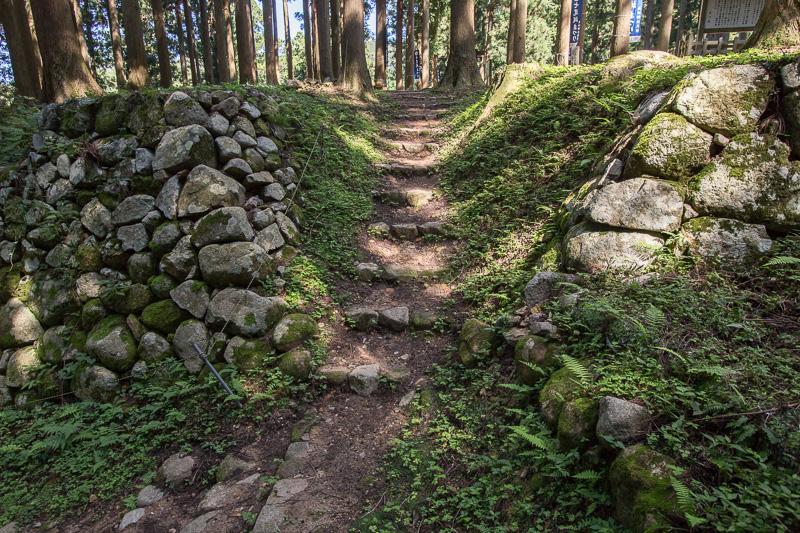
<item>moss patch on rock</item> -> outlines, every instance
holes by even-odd
[[[149,328],[160,332],[166,334],[174,333],[178,326],[189,317],[187,313],[179,307],[171,300],[167,299],[151,304],[144,309],[141,314],[141,322]]]

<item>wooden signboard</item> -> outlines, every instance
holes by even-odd
[[[712,33],[722,33],[752,31],[754,29],[765,3],[765,0],[703,0],[700,18],[699,34]]]

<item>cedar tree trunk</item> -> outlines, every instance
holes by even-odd
[[[561,4],[557,36],[556,59],[556,65],[569,65],[570,28],[571,12],[571,0],[561,0]]]
[[[396,35],[395,66],[396,90],[401,90],[403,86],[403,60],[404,56],[403,47],[403,0],[397,0],[397,8],[396,25],[395,29]]]
[[[661,16],[659,26],[659,31],[657,43],[657,50],[664,51],[668,51],[671,34],[674,8],[674,0],[662,0],[661,9]]]
[[[451,0],[451,22],[450,49],[446,69],[439,87],[449,87],[472,86],[483,84],[477,64],[475,52],[475,38],[474,5],[473,0]]]
[[[319,73],[320,80],[333,79],[330,27],[329,0],[314,0],[315,5],[316,23],[316,28],[318,29],[317,42]]]
[[[116,4],[116,0],[107,0],[108,18],[114,59],[117,88],[121,91],[127,84],[127,79],[124,66],[124,62],[122,52],[122,47],[119,29],[118,14]]]
[[[311,31],[311,19],[309,9],[309,0],[301,0],[303,3],[303,20],[305,53],[306,73],[306,78],[314,78],[314,68],[312,54]]]
[[[655,0],[647,0],[647,6],[645,12],[645,20],[643,32],[643,49],[647,50],[651,50],[653,46],[653,28],[655,12]]]
[[[423,0],[422,44],[421,56],[421,81],[420,88],[425,89],[430,88],[430,0]]]
[[[341,37],[339,1],[337,0],[330,0],[331,22],[332,54],[332,66],[333,78],[338,80],[341,74],[341,61],[342,55],[341,50],[342,44]]]
[[[415,77],[414,66],[414,45],[415,33],[414,0],[407,0],[406,27],[405,72],[405,90],[413,90]]]
[[[250,0],[236,0],[235,4],[236,8],[235,12],[237,33],[236,35],[239,64],[239,71],[240,83],[245,84],[255,84],[257,79],[253,51],[253,38]]]
[[[754,30],[746,44],[746,48],[771,49],[793,48],[800,44],[800,0],[766,0],[763,10]]]
[[[81,50],[82,55],[86,63],[91,67],[87,43],[85,37],[84,29],[81,10],[77,0],[71,0],[71,6]]]
[[[371,85],[370,76],[367,65],[364,43],[364,9],[362,0],[345,0],[344,7],[344,24],[343,39],[345,43],[345,54],[343,62],[343,71],[340,83],[344,89],[352,91],[359,96],[371,92]]]
[[[616,0],[615,15],[611,42],[610,55],[612,57],[628,53],[629,48],[630,32],[631,6],[631,0]],[[665,0],[663,1],[671,2],[671,0]]]
[[[516,28],[515,30],[517,6],[517,0],[510,0],[509,13],[509,23],[507,39],[507,45],[506,64],[513,64],[514,52],[514,43]]]
[[[525,58],[527,16],[528,6],[528,0],[517,0],[514,28],[515,29],[513,55],[513,63],[525,63]]]
[[[283,0],[283,12],[284,22],[285,44],[287,63],[287,75],[288,79],[294,79],[293,60],[293,54],[290,29],[288,6],[288,0]]]
[[[272,5],[274,0],[262,0],[262,5],[264,29],[265,57],[265,83],[270,84],[278,84],[279,82],[276,73],[276,68],[277,56],[274,55],[274,44],[275,36],[273,32],[273,14]]]
[[[386,73],[387,61],[387,38],[386,15],[386,0],[376,0],[376,33],[375,56],[375,72],[374,76],[376,88],[385,89],[387,84],[387,77]]]
[[[129,67],[128,82],[128,86],[132,89],[136,90],[141,89],[148,85],[150,81],[150,76],[147,69],[146,56],[143,37],[141,14],[138,0],[122,0],[123,18],[123,22],[125,29],[125,37],[127,54]]]
[[[192,81],[192,85],[197,85],[200,81],[199,63],[197,55],[197,50],[195,45],[193,15],[192,14],[191,7],[188,0],[183,0],[184,15],[186,34],[186,42],[188,50],[188,55]]]
[[[183,24],[181,19],[180,0],[176,0],[174,5],[176,17],[176,28],[178,40],[181,71],[181,81],[184,86],[188,85],[188,78],[186,56],[184,41],[184,37]]]
[[[200,34],[203,47],[203,56],[205,81],[209,84],[214,84],[213,66],[211,40],[209,33],[209,17],[207,0],[200,0],[200,5],[201,23]]]
[[[153,12],[159,68],[160,86],[166,88],[171,87],[172,79],[170,57],[166,32],[163,3],[162,0],[151,0],[151,7]]]

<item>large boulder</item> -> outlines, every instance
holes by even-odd
[[[277,223],[273,223],[257,233],[254,241],[268,252],[271,252],[280,248],[285,245],[285,241]]]
[[[688,81],[677,93],[672,106],[675,110],[697,126],[711,133],[719,133],[728,137],[753,130],[758,120],[766,109],[774,84],[765,68],[754,63],[706,70]]]
[[[193,278],[197,275],[198,261],[197,253],[191,243],[191,237],[187,235],[180,239],[171,252],[163,256],[160,265],[162,271],[180,281]]]
[[[13,298],[0,308],[0,348],[10,348],[24,346],[32,343],[38,339],[42,334],[44,330],[36,317],[24,303],[17,298]]]
[[[246,339],[237,336],[231,339],[228,343],[223,355],[225,361],[236,366],[240,371],[253,370],[261,367],[268,356],[272,355],[273,351],[269,343],[263,339]]]
[[[276,325],[271,335],[272,344],[278,352],[286,352],[301,345],[307,339],[316,334],[318,330],[316,322],[312,318],[307,315],[299,313],[294,313],[283,317]]]
[[[79,400],[92,400],[104,402],[108,402],[112,400],[120,386],[120,381],[118,375],[103,366],[95,365],[80,367],[76,372],[71,383],[71,390]]]
[[[592,272],[608,268],[641,268],[650,263],[659,249],[664,246],[664,239],[648,233],[623,231],[592,225],[584,222],[573,227],[568,233],[564,240],[562,252],[567,267],[581,272]]]
[[[243,206],[245,199],[245,189],[241,184],[219,171],[204,165],[198,165],[191,171],[179,195],[177,205],[177,216],[182,217],[193,215],[201,215],[220,207]]]
[[[614,57],[605,64],[601,71],[601,85],[610,85],[627,80],[632,76],[635,71],[642,69],[649,69],[675,61],[678,58],[667,52],[648,50],[641,50]]]
[[[789,162],[789,149],[774,136],[751,133],[735,137],[715,160],[692,179],[690,186],[691,204],[699,213],[731,218],[753,223],[763,223],[774,229],[788,229],[800,225],[800,166],[795,162]]]
[[[591,221],[615,227],[638,230],[662,232],[673,232],[680,227],[684,208],[683,198],[674,185],[667,182],[642,178],[636,178],[617,183],[609,184],[598,191],[589,203],[584,216]]]
[[[148,195],[133,195],[122,201],[114,210],[111,215],[111,221],[116,226],[121,226],[141,222],[145,216],[153,210],[155,206],[155,198]]]
[[[539,271],[535,275],[527,284],[524,290],[523,297],[525,304],[530,307],[534,307],[558,294],[558,288],[561,283],[573,283],[578,279],[574,275],[557,272],[543,271]]]
[[[675,181],[685,180],[705,166],[709,161],[713,136],[687,121],[684,117],[670,113],[660,113],[647,124],[642,131],[629,159],[626,171],[627,176],[635,177],[647,174]]]
[[[6,384],[8,387],[19,388],[29,383],[34,379],[35,371],[42,363],[39,357],[36,349],[32,345],[19,349],[13,352],[10,357],[6,369]]]
[[[208,114],[199,103],[186,94],[180,91],[174,91],[167,100],[164,105],[164,117],[167,125],[179,127],[195,124],[200,125],[204,125],[209,118]]]
[[[206,321],[209,326],[218,330],[227,324],[226,333],[251,337],[255,337],[263,335],[273,327],[282,316],[286,309],[287,305],[283,299],[275,297],[263,297],[249,290],[229,288],[221,291],[211,300],[206,317]]]
[[[73,287],[72,282],[57,271],[41,271],[34,274],[27,305],[43,325],[52,326],[61,323],[66,315],[79,310],[80,306],[73,294]]]
[[[598,440],[602,446],[611,449],[614,442],[629,443],[637,438],[644,436],[650,423],[651,418],[647,408],[632,402],[613,397],[607,396],[600,399],[596,433]]]
[[[635,533],[662,531],[670,530],[669,523],[665,515],[677,511],[679,506],[671,485],[672,469],[673,461],[668,457],[642,445],[627,447],[613,462],[610,469],[610,482],[615,504],[615,518],[626,528]]]
[[[50,364],[60,364],[62,359],[62,354],[68,346],[69,337],[65,330],[66,326],[56,326],[45,331],[38,343],[37,348],[40,359],[44,362]]]
[[[181,308],[171,300],[162,300],[145,307],[141,314],[141,322],[150,329],[158,331],[165,334],[169,334],[174,332],[182,322],[188,318],[188,314]],[[186,283],[195,283],[191,281]]]
[[[125,317],[118,315],[113,315],[104,319],[93,328],[89,334],[86,345],[86,350],[89,355],[96,358],[103,366],[115,372],[121,373],[130,370],[134,365],[137,359],[137,345],[132,333],[128,327]]]
[[[236,242],[223,244],[211,244],[201,249],[199,255],[199,264],[203,277],[208,284],[214,287],[223,288],[230,285],[249,286],[252,282],[265,280],[276,271],[276,266],[274,261],[263,248],[252,242]]]
[[[307,380],[311,372],[312,364],[311,351],[302,347],[298,347],[282,355],[279,361],[278,368],[285,374],[295,379],[303,381]]]
[[[564,450],[578,449],[583,452],[595,439],[595,428],[598,420],[597,401],[586,398],[578,398],[566,404],[559,417],[557,431],[557,436],[560,447]]]
[[[361,396],[367,396],[373,393],[379,388],[380,382],[380,364],[376,364],[364,365],[357,367],[351,371],[348,377],[348,382],[352,390]]]
[[[796,91],[785,96],[782,101],[783,111],[783,115],[789,127],[788,130],[790,135],[790,139],[792,150],[795,156],[800,156],[800,91]]]
[[[211,244],[238,241],[252,241],[254,237],[254,232],[247,219],[247,215],[243,207],[225,207],[215,210],[201,218],[195,226],[191,237],[193,245],[201,247]]]
[[[209,345],[210,334],[205,324],[196,320],[188,320],[179,326],[175,332],[173,339],[173,343],[176,354],[183,360],[185,366],[190,373],[196,374],[203,370],[205,364],[194,348],[195,344],[204,355]]]
[[[540,410],[541,415],[544,422],[553,429],[557,428],[558,421],[564,408],[569,402],[585,395],[585,391],[583,386],[579,381],[577,376],[567,367],[563,367],[552,374],[540,392],[539,396]]]
[[[157,147],[152,165],[153,171],[164,170],[168,172],[174,172],[179,170],[192,168],[198,165],[204,165],[212,168],[216,167],[216,152],[213,138],[207,130],[199,125],[193,124],[168,131],[163,137]]]
[[[143,361],[148,364],[154,363],[160,361],[173,354],[172,347],[167,339],[154,332],[147,332],[141,337],[138,349],[138,357]]]
[[[196,280],[190,280],[184,282],[174,289],[170,291],[170,296],[175,304],[182,309],[186,310],[196,318],[203,319],[208,308],[210,300],[210,292],[206,283]]]
[[[682,237],[687,242],[691,255],[711,262],[733,267],[737,265],[747,266],[755,264],[771,249],[773,243],[763,225],[748,224],[737,220],[708,217],[699,217],[691,220],[684,224],[681,230]]]
[[[114,226],[111,219],[111,212],[94,197],[90,202],[85,205],[81,211],[81,222],[84,227],[93,234],[100,239],[105,238],[108,233],[113,230]]]
[[[489,325],[479,320],[473,318],[466,321],[463,326],[457,341],[457,352],[462,364],[467,367],[473,367],[477,365],[479,358],[493,355],[494,349],[495,332]]]
[[[534,385],[544,374],[543,372],[560,364],[557,355],[559,351],[558,345],[548,341],[542,337],[535,335],[528,335],[518,341],[515,350],[514,358],[515,366],[522,382],[529,385]]]

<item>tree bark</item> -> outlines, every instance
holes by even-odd
[[[278,30],[277,11],[277,0],[272,0],[272,11],[273,33],[274,38],[273,43],[275,62],[274,66],[276,79],[280,80],[279,50]]]
[[[82,56],[69,0],[32,0],[31,7],[43,62],[43,100],[49,102],[60,102],[71,98],[82,97],[89,93],[102,93],[101,88],[94,79]]]
[[[352,91],[360,96],[371,91],[371,85],[370,76],[367,65],[364,43],[364,9],[362,0],[345,0],[344,7],[344,24],[343,39],[345,43],[345,52],[341,84],[344,89]]]
[[[754,30],[746,44],[745,48],[770,49],[795,48],[800,42],[800,0],[766,0],[763,10]]]
[[[91,67],[90,58],[86,41],[85,36],[81,10],[77,0],[72,0],[70,1],[73,17],[77,31],[78,39],[81,49],[81,53],[87,65]]]
[[[386,89],[387,42],[386,13],[386,0],[376,0],[376,31],[375,54],[375,63],[374,84],[377,89]]]
[[[679,20],[675,44],[675,53],[677,56],[679,44],[683,41],[685,33],[685,28],[686,16],[688,5],[688,0],[681,0],[680,8],[679,13]]]
[[[234,45],[233,20],[230,7],[230,0],[222,0],[223,4],[224,19],[226,27],[226,43],[227,47],[228,69],[231,81],[235,81],[238,77],[237,63],[236,58],[236,50]]]
[[[341,51],[342,43],[341,36],[339,4],[339,0],[330,0],[332,50],[331,54],[332,62],[332,69],[333,77],[336,81],[340,78],[341,72],[341,60],[342,56]]]
[[[403,0],[397,0],[396,23],[395,31],[396,35],[395,58],[395,66],[396,90],[401,90],[403,87],[403,63],[404,59],[403,38]]]
[[[610,52],[611,57],[628,53],[629,48],[630,32],[631,6],[631,0],[616,0],[615,16],[614,21]],[[665,0],[664,1],[670,2],[673,0]]]
[[[319,80],[320,80],[319,71],[320,73],[319,62],[319,39],[318,41],[319,30],[317,22],[316,8],[314,0],[309,0],[310,6],[309,5],[311,20],[311,35],[313,71],[313,78]]]
[[[215,42],[216,48],[217,66],[220,83],[228,83],[231,79],[231,73],[229,69],[227,41],[227,31],[225,13],[223,9],[223,4],[222,0],[214,0],[214,20],[216,36]]]
[[[39,96],[36,97],[41,99],[41,94],[43,79],[43,70],[42,59],[39,46],[39,42],[36,34],[34,21],[31,9],[30,0],[25,3],[25,12],[23,15],[19,3],[23,0],[15,0],[15,6],[19,11],[18,15],[19,25],[27,27],[30,31],[22,33],[23,41],[26,45],[26,58],[30,52],[33,58],[28,60],[32,62],[30,67],[34,72],[34,79],[38,88]],[[24,21],[27,20],[27,26]]]
[[[151,0],[151,7],[153,12],[159,68],[160,87],[167,88],[171,86],[172,80],[170,57],[168,45],[164,15],[164,9],[162,0]]]
[[[602,24],[604,12],[601,0],[596,0],[594,9],[595,13],[595,23],[592,31],[591,54],[590,61],[592,65],[596,64],[598,60],[599,42],[599,29]]]
[[[207,0],[200,0],[200,5],[201,23],[200,34],[203,47],[204,77],[207,84],[213,84],[214,82],[212,52],[211,42],[209,32],[209,21]]]
[[[287,61],[287,75],[288,79],[294,79],[293,60],[292,37],[291,38],[288,5],[288,0],[283,0],[283,11],[284,23],[285,41],[286,45],[285,46]]]
[[[32,73],[29,69],[24,46],[21,28],[15,16],[15,8],[12,4],[12,0],[0,0],[0,23],[3,29],[10,58],[15,88],[18,93],[25,96],[39,99],[41,88],[37,91],[33,80]]]
[[[309,8],[309,0],[301,0],[303,3],[303,19],[305,52],[306,74],[306,78],[314,78],[314,67],[312,55],[311,30],[311,20]]]
[[[645,12],[645,21],[643,31],[643,48],[650,51],[653,47],[653,28],[655,13],[655,0],[646,0],[647,4]]]
[[[317,41],[319,72],[319,78],[323,81],[327,79],[333,79],[330,25],[329,0],[314,0],[315,4],[316,24],[318,31]]]
[[[514,47],[516,31],[516,26],[517,0],[510,0],[509,15],[509,24],[507,40],[507,46],[506,63],[510,65],[514,63]]]
[[[235,12],[237,33],[236,35],[239,64],[239,73],[240,83],[245,84],[255,84],[257,79],[253,51],[253,38],[251,9],[250,0],[236,0],[236,8]]]
[[[192,81],[192,85],[196,86],[200,80],[199,64],[195,42],[194,33],[194,25],[191,7],[188,0],[183,0],[184,15],[186,34],[186,40]]]
[[[415,29],[414,10],[414,0],[406,0],[407,4],[406,22],[405,63],[405,90],[413,90],[415,77],[414,60]]]
[[[513,63],[525,63],[526,41],[527,13],[528,11],[528,0],[517,0],[517,5],[514,28],[515,29]]]
[[[129,69],[128,78],[128,86],[132,89],[136,90],[141,89],[148,85],[150,81],[150,76],[147,69],[146,54],[144,45],[141,14],[138,0],[122,0],[123,18],[123,24],[125,28],[125,38]]]
[[[116,0],[106,0],[107,4],[109,25],[114,59],[117,88],[121,91],[127,84],[127,79],[124,66],[121,41],[119,30],[118,15],[116,4]]]
[[[445,73],[439,87],[450,87],[483,85],[477,63],[475,52],[475,29],[473,0],[450,0],[451,14],[450,50]]]
[[[274,54],[274,42],[276,37],[273,32],[273,22],[272,5],[274,0],[262,0],[262,5],[264,29],[265,57],[265,82],[268,84],[278,84],[277,71],[276,66],[277,58]]]
[[[561,5],[557,36],[557,44],[556,63],[563,66],[569,64],[570,31],[571,9],[571,0],[561,0]]]
[[[97,54],[96,49],[96,43],[93,30],[94,19],[91,11],[89,8],[89,0],[84,0],[84,6],[87,17],[85,28],[85,37],[87,45],[87,48],[90,60],[90,69],[94,78],[97,79],[97,71],[96,58]]]
[[[421,51],[421,82],[420,86],[422,89],[426,89],[430,87],[430,0],[423,0],[422,44]]]
[[[184,37],[183,24],[181,19],[180,0],[176,0],[174,5],[176,18],[176,31],[178,39],[180,63],[181,67],[181,81],[183,86],[188,85],[188,78],[186,56],[184,41]]]
[[[661,51],[668,51],[671,34],[674,8],[674,0],[662,0],[661,9],[661,13],[657,45],[657,49]]]

